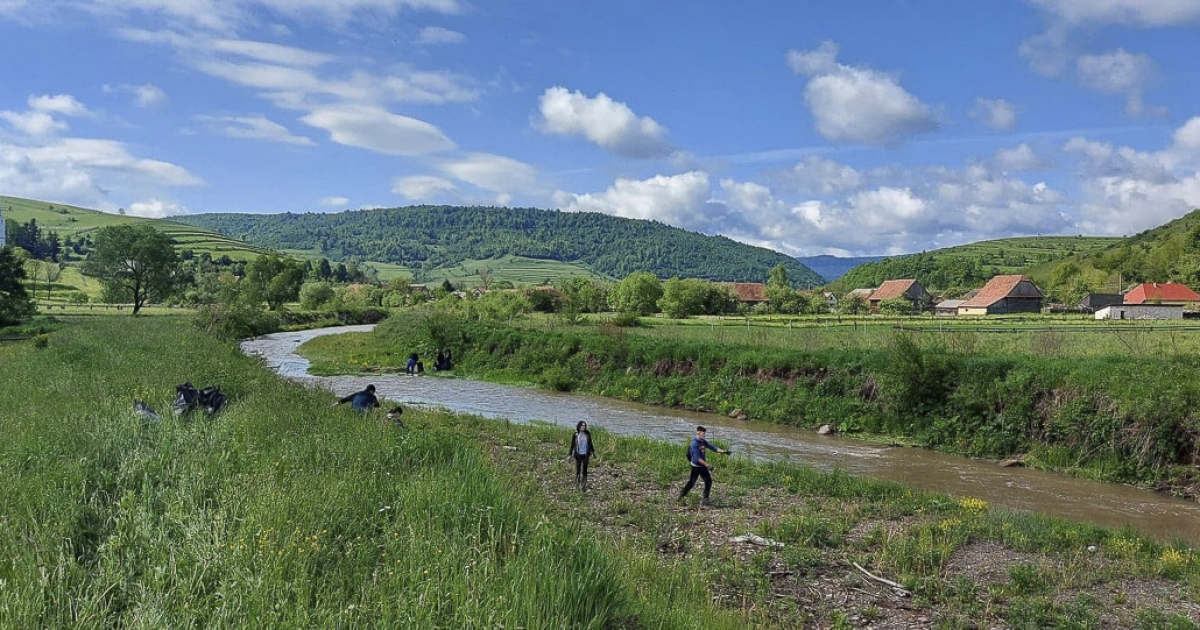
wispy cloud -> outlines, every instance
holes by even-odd
[[[308,146],[316,144],[310,138],[293,134],[284,126],[261,115],[248,116],[216,115],[197,116],[197,120],[216,133],[233,138],[249,139]]]

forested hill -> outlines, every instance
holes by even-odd
[[[707,236],[651,221],[628,219],[597,213],[575,213],[527,208],[418,206],[413,207],[325,213],[244,214],[218,213],[172,217],[177,221],[208,229],[258,245],[281,250],[300,250],[338,260],[356,259],[392,263],[428,269],[458,264],[463,261],[497,258],[506,255],[584,263],[596,273],[620,279],[636,271],[649,271],[661,277],[690,277],[721,281],[766,282],[770,269],[783,263],[794,286],[812,287],[824,284],[820,276],[791,257],[768,249],[749,246],[721,236]]]

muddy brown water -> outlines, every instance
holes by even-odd
[[[1118,528],[1126,527],[1164,541],[1182,539],[1200,545],[1200,504],[1132,487],[1094,482],[1026,468],[1001,468],[994,461],[973,459],[915,448],[891,447],[831,436],[817,436],[813,431],[753,421],[737,421],[720,416],[636,404],[607,398],[560,393],[463,379],[393,375],[316,377],[307,373],[309,362],[294,352],[301,343],[318,336],[371,330],[372,326],[348,326],[268,335],[242,342],[243,352],[261,357],[282,376],[329,390],[340,397],[374,383],[381,398],[399,403],[526,423],[537,421],[572,427],[579,419],[618,435],[643,437],[682,443],[691,436],[697,423],[708,427],[710,437],[727,443],[737,456],[787,461],[827,470],[836,469],[959,497],[970,496],[986,500],[992,505]]]

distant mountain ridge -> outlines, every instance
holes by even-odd
[[[827,282],[836,281],[851,269],[862,264],[882,260],[885,256],[842,257],[827,255],[817,255],[819,256],[797,257],[797,260],[817,273]]]
[[[795,259],[775,251],[743,244],[723,236],[709,236],[651,221],[624,218],[598,213],[575,213],[529,208],[417,206],[332,213],[272,214],[216,213],[172,217],[178,221],[271,249],[299,251],[336,260],[371,260],[430,270],[467,261],[512,256],[582,263],[598,274],[620,279],[636,271],[649,271],[661,277],[691,277],[716,281],[765,282],[771,268],[782,263],[795,286],[812,288],[825,283],[818,274]]]

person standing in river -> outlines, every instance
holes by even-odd
[[[594,451],[594,443],[585,421],[578,421],[571,442],[571,457],[575,460],[576,480],[576,486],[581,491],[585,491],[587,482],[589,461]]]
[[[710,498],[710,492],[712,483],[711,466],[706,460],[705,451],[711,451],[721,454],[728,454],[728,451],[717,448],[706,440],[706,428],[702,426],[696,426],[696,436],[692,439],[687,452],[687,458],[691,466],[691,470],[689,480],[679,493],[678,500],[682,501],[694,486],[698,478],[703,478],[704,484],[702,499],[702,505],[708,505]]]

